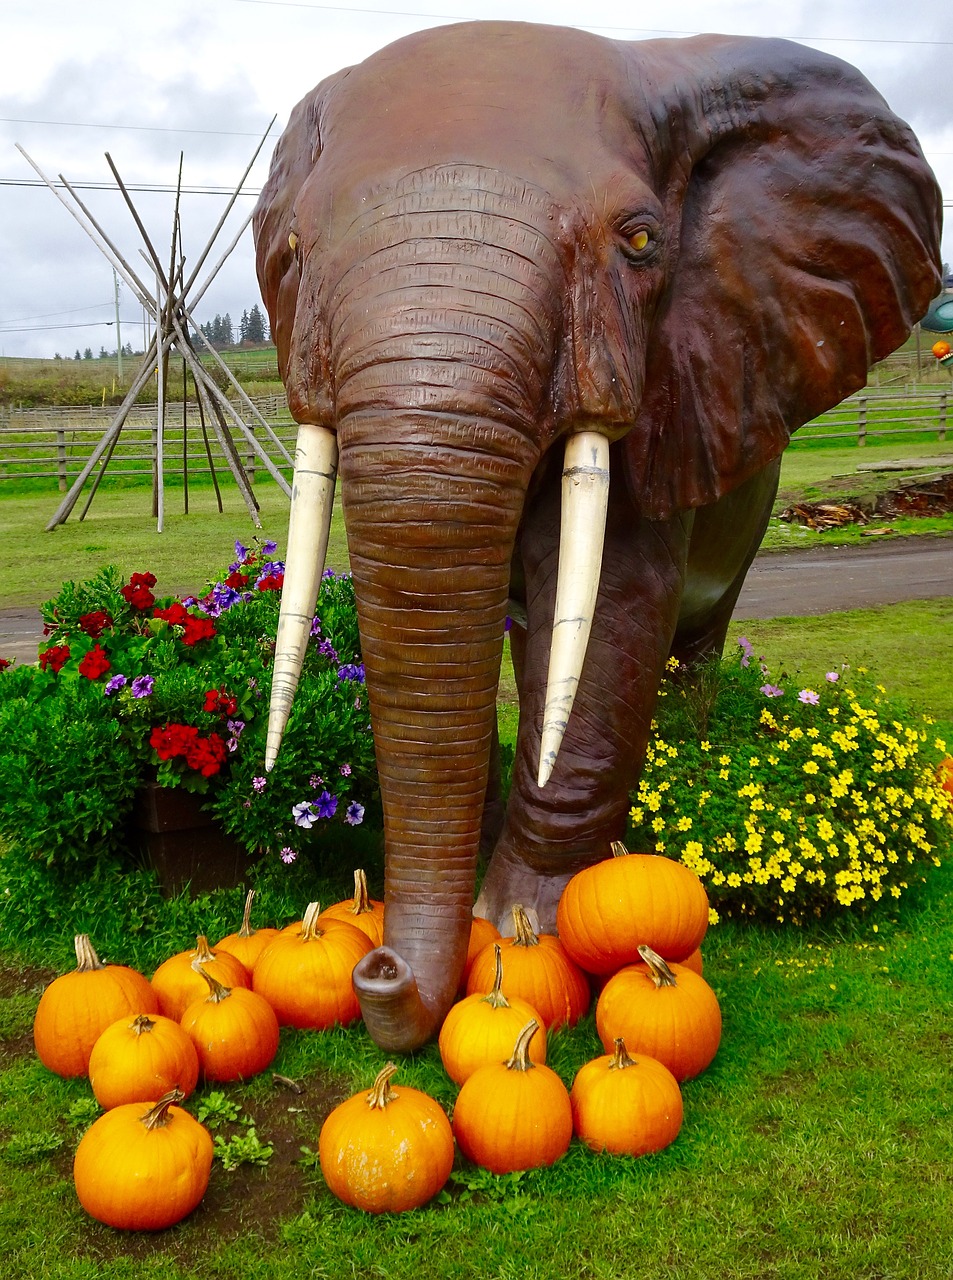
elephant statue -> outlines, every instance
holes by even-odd
[[[383,803],[386,865],[385,943],[353,975],[369,1034],[386,1050],[410,1051],[435,1033],[456,992],[468,941],[488,791],[493,798],[497,689],[507,616],[521,706],[514,773],[475,911],[505,925],[517,900],[551,931],[560,892],[572,873],[610,854],[642,766],[660,677],[670,654],[689,665],[720,649],[739,589],[765,529],[790,433],[865,384],[868,368],[903,342],[938,290],[940,192],[912,133],[859,72],[837,59],[787,41],[713,36],[625,43],[555,26],[483,21],[420,31],[327,78],[293,110],[254,215],[259,279],[298,436],[287,563],[275,667],[269,765],[273,764],[304,653],[326,550],[331,500],[339,473]]]

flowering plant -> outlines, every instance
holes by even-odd
[[[290,862],[332,825],[358,825],[375,801],[377,786],[351,577],[326,572],[296,701],[276,767],[266,776],[263,767],[265,729],[283,571],[273,542],[250,548],[235,543],[236,558],[221,579],[196,596],[158,599],[154,574],[138,571],[127,580],[111,566],[80,585],[69,581],[43,608],[45,637],[36,667],[6,666],[0,674],[0,834],[50,861],[118,853],[126,845],[126,827],[136,791],[149,781],[199,792],[230,834],[252,854],[271,852]]]
[[[938,859],[953,831],[953,797],[943,789],[937,767],[947,747],[931,730],[929,717],[912,715],[859,671],[833,670],[807,688],[781,674],[775,684],[746,639],[740,640],[738,658],[711,669],[693,686],[673,663],[662,689],[644,769],[631,810],[631,848],[648,848],[683,861],[702,878],[715,910],[731,915],[801,923],[839,909],[863,909],[898,897]]]

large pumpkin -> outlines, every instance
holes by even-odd
[[[87,934],[79,934],[73,939],[78,968],[53,980],[42,993],[34,1019],[33,1034],[37,1054],[46,1067],[64,1077],[86,1075],[92,1049],[97,1039],[109,1025],[122,1017],[159,1013],[158,998],[145,976],[126,966],[102,964]]]
[[[366,874],[363,869],[357,868],[354,872],[354,897],[329,906],[323,911],[319,920],[321,924],[331,920],[343,921],[356,927],[367,934],[374,948],[381,946],[383,941],[384,902],[370,898],[367,885]]]
[[[242,964],[250,976],[260,955],[278,933],[277,929],[273,927],[256,928],[251,925],[251,909],[256,890],[250,889],[246,896],[242,921],[238,931],[225,936],[214,947],[215,952],[225,951],[235,956]]]
[[[683,1104],[679,1085],[670,1071],[654,1058],[644,1055],[629,1055],[622,1037],[615,1039],[613,1052],[585,1063],[577,1073],[570,1092],[575,1133],[591,1150],[638,1157],[658,1151],[672,1142],[679,1133],[683,1117]]]
[[[208,1186],[214,1146],[208,1131],[176,1103],[182,1099],[179,1091],[171,1091],[154,1104],[132,1103],[114,1107],[96,1120],[78,1144],[73,1167],[74,1182],[81,1205],[92,1216],[111,1227],[132,1230],[160,1230],[180,1221],[199,1204]]]
[[[558,1075],[547,1066],[532,1062],[528,1052],[529,1042],[539,1029],[538,1020],[532,1019],[520,1032],[511,1056],[507,1061],[480,1067],[462,1085],[454,1108],[453,1131],[460,1149],[467,1158],[496,1174],[503,1174],[552,1164],[568,1151],[573,1132],[571,1104],[567,1090]]]
[[[253,990],[264,997],[275,1011],[280,1024],[299,1028],[324,1029],[338,1023],[345,1026],[360,1017],[360,1008],[352,986],[351,975],[356,963],[373,948],[368,935],[350,924],[334,920],[319,925],[320,903],[314,902],[309,905],[300,927],[293,931],[283,930],[263,952],[256,965],[253,976]]]
[[[557,908],[557,932],[567,952],[577,964],[589,973],[606,974],[638,960],[638,946],[646,944],[668,961],[680,962],[698,948],[707,930],[709,911],[708,896],[698,876],[683,864],[660,855],[629,853],[621,842],[613,842],[613,857],[578,872],[566,885]]]
[[[448,1074],[457,1084],[462,1084],[478,1067],[507,1060],[520,1029],[531,1019],[540,1020],[538,1012],[526,1001],[516,996],[508,998],[502,991],[503,974],[501,944],[496,941],[493,945],[496,967],[493,987],[487,994],[473,993],[451,1007],[440,1030],[438,1044],[443,1065]],[[528,1052],[535,1063],[546,1063],[546,1036],[541,1034],[531,1041]]]
[[[535,933],[524,908],[517,904],[512,909],[515,933],[513,937],[500,940],[506,976],[508,998],[519,997],[537,1011],[546,1029],[554,1029],[565,1024],[572,1026],[588,1011],[590,990],[586,976],[567,954],[559,939],[553,935]],[[495,954],[492,943],[478,954],[471,967],[467,983],[467,994],[483,994],[492,988],[495,976]]]
[[[166,1016],[178,1021],[193,1002],[207,995],[206,982],[193,966],[195,961],[220,982],[230,987],[250,987],[250,977],[241,961],[228,951],[210,949],[206,936],[198,935],[195,949],[177,953],[161,964],[153,974],[151,981],[159,1001],[161,1012]]]
[[[151,1102],[177,1087],[183,1098],[191,1094],[198,1080],[199,1064],[196,1050],[180,1024],[161,1015],[140,1014],[131,1020],[127,1015],[106,1028],[93,1046],[89,1062],[89,1078],[94,1095],[103,1109],[134,1102]]]
[[[450,1121],[438,1103],[420,1090],[403,1086],[392,1090],[390,1082],[398,1068],[390,1062],[379,1073],[369,1094],[357,1094],[337,1106],[324,1121],[319,1138],[319,1156],[322,1172],[331,1191],[345,1203],[372,1213],[404,1211],[422,1206],[441,1190],[450,1174],[455,1155]]]
[[[599,997],[596,1008],[596,1028],[605,1052],[611,1052],[615,1039],[622,1037],[632,1052],[652,1057],[663,1063],[679,1082],[696,1076],[710,1064],[718,1049],[721,1032],[721,1013],[716,996],[704,978],[679,964],[669,965],[647,946],[638,948],[644,963],[625,967],[608,980]]]
[[[200,964],[196,968],[208,986],[206,996],[190,1005],[182,1016],[181,1025],[196,1050],[204,1078],[208,1081],[227,1082],[251,1077],[268,1067],[277,1053],[280,1033],[277,1016],[268,1001],[257,992],[240,987],[230,988],[223,986]]]

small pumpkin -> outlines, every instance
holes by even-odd
[[[351,981],[351,974],[358,961],[372,949],[369,936],[354,926],[335,919],[319,924],[320,903],[309,904],[300,928],[293,931],[283,930],[263,952],[256,965],[253,976],[253,990],[264,997],[275,1011],[280,1024],[301,1028],[324,1029],[337,1023],[347,1025],[360,1017],[360,1009]]]
[[[74,1183],[81,1206],[94,1218],[114,1228],[133,1230],[161,1230],[181,1220],[199,1204],[208,1186],[213,1155],[213,1141],[207,1130],[177,1104],[183,1099],[180,1090],[171,1090],[152,1106],[140,1102],[120,1105],[100,1116],[86,1132],[78,1145],[73,1166]]]
[[[346,1204],[371,1213],[400,1212],[421,1207],[442,1189],[450,1174],[454,1158],[453,1134],[446,1114],[435,1100],[422,1091],[408,1087],[391,1088],[390,1082],[399,1068],[389,1062],[379,1073],[370,1092],[357,1094],[338,1105],[325,1120],[319,1136],[320,1167],[330,1190]]]
[[[155,971],[151,980],[162,1014],[179,1022],[187,1008],[196,1000],[208,994],[205,981],[192,966],[196,960],[224,985],[232,987],[250,987],[249,975],[240,960],[228,951],[212,951],[205,935],[197,935],[195,949],[178,953],[163,962]]]
[[[234,955],[243,965],[250,976],[258,958],[262,952],[278,933],[278,929],[273,927],[253,928],[250,922],[251,907],[255,896],[255,889],[250,889],[246,896],[242,920],[239,930],[222,938],[215,946],[215,952],[225,951]]]
[[[516,904],[512,909],[514,937],[501,939],[508,997],[520,997],[537,1010],[544,1026],[550,1030],[565,1024],[573,1026],[588,1009],[591,991],[586,976],[568,955],[555,935],[535,934],[523,905]],[[495,973],[495,956],[492,944],[480,952],[473,963],[467,983],[467,994],[483,994],[492,987]]]
[[[941,340],[932,345],[932,352],[936,359],[941,360],[950,355],[951,351],[951,346],[946,340]]]
[[[318,923],[323,923],[329,920],[339,920],[351,924],[367,934],[374,948],[381,946],[383,942],[384,916],[384,902],[370,898],[364,869],[354,869],[354,895],[352,899],[347,899],[326,908],[322,913]]]
[[[192,1003],[182,1016],[181,1025],[197,1053],[203,1076],[208,1081],[225,1082],[252,1077],[268,1067],[277,1053],[280,1034],[277,1016],[268,1001],[255,991],[240,987],[230,988],[224,986],[196,960],[196,970],[207,985],[208,991],[205,997]]]
[[[509,1060],[478,1068],[462,1085],[454,1108],[453,1131],[460,1149],[466,1157],[497,1175],[553,1164],[567,1152],[571,1141],[573,1129],[570,1097],[560,1077],[546,1065],[533,1063],[527,1048],[540,1025],[534,1017],[521,1030]]]
[[[89,1058],[89,1080],[96,1099],[105,1110],[127,1103],[151,1102],[176,1087],[185,1098],[193,1092],[199,1076],[199,1062],[195,1048],[179,1024],[161,1015],[140,1014],[131,1020],[127,1015],[108,1026],[97,1039]]]
[[[494,942],[500,940],[501,935],[493,922],[484,917],[473,916],[471,924],[467,953],[459,986],[459,995],[465,995],[468,978],[474,961],[479,953]]]
[[[698,948],[708,927],[709,909],[707,894],[698,876],[683,864],[661,855],[632,853],[619,841],[612,843],[612,857],[580,871],[566,884],[557,907],[557,932],[568,953],[581,968],[595,974],[610,973],[638,960],[638,947],[644,943],[669,961],[680,962]]]
[[[154,1014],[160,1012],[156,994],[145,977],[131,968],[101,962],[87,934],[77,934],[73,940],[78,968],[54,979],[42,993],[34,1019],[33,1033],[36,1050],[41,1062],[49,1069],[64,1077],[73,1077],[87,1074],[91,1050],[102,1032],[117,1019],[142,1013]]]
[[[474,993],[452,1006],[445,1018],[439,1034],[438,1047],[445,1070],[457,1084],[462,1084],[479,1066],[504,1061],[509,1054],[518,1032],[532,1018],[540,1020],[538,1012],[526,1001],[518,997],[507,998],[502,991],[503,970],[501,944],[492,942],[496,965],[493,987],[487,994]],[[546,1039],[544,1035],[534,1038],[528,1048],[533,1062],[546,1063]]]
[[[596,1007],[596,1028],[604,1049],[608,1054],[617,1037],[622,1037],[633,1052],[650,1056],[663,1063],[679,1082],[696,1076],[706,1069],[716,1054],[721,1036],[721,1014],[716,996],[704,978],[679,964],[668,965],[656,952],[643,945],[638,949],[645,964],[627,966],[608,980],[600,995]]]
[[[683,1103],[679,1085],[670,1071],[654,1058],[644,1055],[629,1055],[622,1037],[614,1041],[613,1052],[589,1061],[578,1070],[570,1092],[574,1130],[582,1142],[594,1151],[638,1157],[661,1150],[677,1137],[683,1120]]]

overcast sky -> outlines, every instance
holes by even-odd
[[[113,182],[104,154],[108,151],[127,186],[174,186],[183,152],[183,187],[219,190],[183,195],[181,214],[188,270],[200,253],[234,189],[273,115],[277,120],[222,236],[209,266],[220,256],[254,203],[278,135],[295,103],[325,76],[418,29],[458,20],[500,18],[575,25],[616,39],[636,39],[713,32],[792,38],[858,65],[915,131],[939,180],[947,208],[953,207],[953,101],[950,72],[953,26],[936,0],[809,0],[767,5],[761,0],[683,0],[677,5],[638,7],[607,0],[570,4],[557,0],[384,0],[327,5],[277,0],[4,0],[2,26],[5,56],[0,107],[0,355],[47,356],[116,347],[112,269],[95,247],[15,149],[18,142],[46,174],[80,184]],[[229,311],[234,322],[259,299],[249,229],[196,309],[199,322]],[[139,235],[117,191],[82,190],[81,196],[123,251],[146,276]],[[169,254],[174,196],[133,191],[133,197],[162,260]],[[124,285],[119,292],[122,341],[142,346],[143,310]],[[673,18],[674,28],[629,26],[635,14],[648,23]],[[942,256],[953,260],[953,232],[946,232]]]

